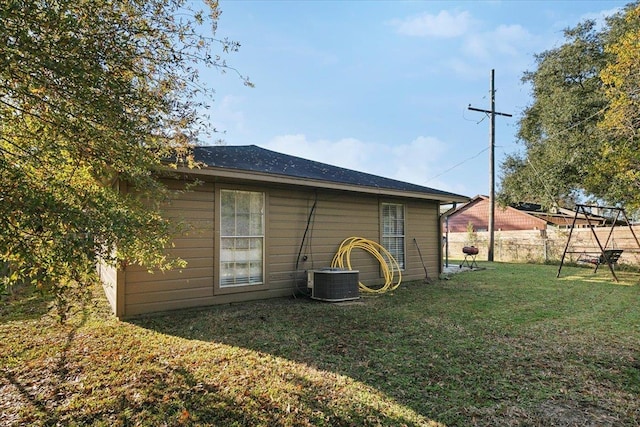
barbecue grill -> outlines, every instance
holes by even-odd
[[[478,268],[476,261],[476,257],[479,253],[479,249],[474,246],[466,246],[461,249],[464,255],[464,259],[462,263],[458,266],[461,268],[465,265],[470,268]]]

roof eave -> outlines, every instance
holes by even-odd
[[[357,192],[362,193],[430,200],[435,200],[444,203],[451,203],[468,202],[470,198],[453,194],[426,193],[413,191],[404,191],[378,187],[371,187],[340,183],[329,181],[290,177],[281,175],[261,172],[237,170],[225,168],[208,167],[204,168],[195,168],[179,167],[173,171],[191,175],[218,177],[233,179],[249,180],[255,182],[274,183],[328,189]]]

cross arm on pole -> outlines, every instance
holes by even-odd
[[[496,112],[494,111],[481,109],[473,107],[470,104],[468,107],[468,110],[486,113],[489,114],[499,115],[501,116],[512,117],[512,115],[507,113]]]

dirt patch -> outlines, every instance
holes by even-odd
[[[535,417],[542,425],[551,425],[561,427],[567,426],[596,427],[604,427],[620,425],[622,421],[618,417],[611,414],[605,409],[589,403],[584,403],[569,401],[565,402],[553,401],[545,401],[535,412]]]
[[[628,421],[622,420],[617,416],[612,414],[605,409],[596,405],[571,401],[563,401],[549,400],[534,408],[523,408],[515,402],[501,402],[494,406],[482,408],[469,408],[465,411],[474,426],[491,426],[498,425],[507,427],[532,426],[577,427],[609,427],[627,425]]]

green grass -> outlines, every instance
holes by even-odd
[[[264,426],[561,425],[634,426],[640,424],[640,275],[631,271],[619,272],[621,283],[615,284],[606,270],[593,275],[588,268],[563,267],[561,279],[556,279],[557,266],[481,263],[485,270],[462,273],[434,283],[408,282],[389,295],[362,298],[358,303],[332,304],[303,299],[280,299],[173,313],[118,323],[109,314],[99,293],[93,303],[78,308],[64,327],[42,309],[47,303],[30,295],[4,302],[0,312],[0,425],[176,425]]]

